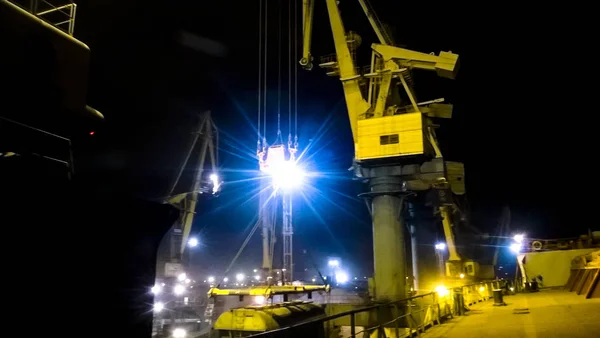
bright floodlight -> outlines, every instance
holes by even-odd
[[[335,259],[332,259],[328,261],[328,266],[331,267],[339,267],[340,265],[340,264],[339,260]]]
[[[316,278],[312,278],[311,280],[313,283],[316,282]]]
[[[459,277],[462,279],[466,277],[465,276],[464,273],[460,273]]]
[[[154,312],[161,312],[164,308],[164,303],[160,302],[158,302],[154,304],[153,308]]]
[[[256,275],[254,276],[255,280],[259,281],[260,280],[260,276],[258,275]]]
[[[238,282],[242,282],[245,278],[245,275],[243,273],[240,273],[236,274],[236,279]]]
[[[184,281],[187,277],[185,273],[182,273],[178,275],[177,279],[180,281]]]
[[[162,291],[162,286],[160,285],[156,285],[151,288],[151,292],[156,295],[160,294]]]
[[[189,239],[188,244],[190,247],[194,247],[198,246],[199,242],[197,238],[194,237]]]
[[[513,238],[515,242],[519,243],[519,244],[523,242],[524,238],[524,235],[522,234],[515,234]]]
[[[176,286],[175,284],[173,291],[175,295],[180,295],[184,293],[185,291],[185,287],[183,285],[179,284],[177,284]]]
[[[441,285],[440,285],[436,287],[435,290],[441,298],[442,297],[447,296],[449,294],[449,290],[445,287]]]
[[[522,245],[519,243],[514,243],[510,245],[510,250],[513,252],[518,254],[521,250],[522,249]]]
[[[436,244],[435,245],[435,249],[438,250],[444,250],[446,247],[445,243],[438,243]]]
[[[215,281],[215,277],[213,276],[209,276],[207,280],[208,280],[209,283],[213,283]]]
[[[228,280],[228,277],[224,277],[223,280],[224,282],[228,282],[229,278]]]
[[[347,282],[348,280],[348,276],[345,272],[341,271],[339,271],[335,276],[337,283],[338,283],[342,284]]]
[[[297,166],[294,161],[284,161],[279,165],[275,167],[271,170],[271,174],[274,186],[285,190],[289,190],[294,189],[300,187],[303,181],[305,174],[303,170]]]
[[[186,330],[181,328],[176,328],[178,329],[174,329],[172,334],[174,338],[185,338],[187,334]]]
[[[213,184],[217,184],[218,182],[218,175],[214,173],[210,175],[209,178],[213,183]]]

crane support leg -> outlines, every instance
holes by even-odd
[[[449,257],[449,261],[460,261],[461,258],[456,249],[456,246],[452,229],[452,212],[450,206],[441,206],[439,209],[441,214],[443,227],[446,239],[446,244],[448,249]]]
[[[389,301],[402,299],[406,297],[406,261],[404,231],[404,223],[401,216],[403,197],[397,194],[402,190],[402,181],[400,177],[394,176],[373,177],[369,181],[372,199],[373,241],[374,250],[375,284],[375,298],[379,301]]]

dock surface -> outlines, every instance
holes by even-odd
[[[492,338],[497,337],[508,337],[512,338],[527,337],[600,337],[600,299],[585,299],[584,296],[562,290],[544,290],[534,293],[525,293],[503,297],[507,306],[493,306],[493,300],[473,305],[465,316],[460,317],[456,316],[440,325],[433,327],[420,337],[426,338],[436,338],[440,337],[449,338],[480,337]]]

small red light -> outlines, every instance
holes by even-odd
[[[93,131],[89,132],[89,135],[94,135],[95,133],[96,132]]]

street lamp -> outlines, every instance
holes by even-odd
[[[245,279],[245,275],[243,273],[239,273],[237,274],[236,275],[236,281],[241,282]]]
[[[213,276],[209,276],[207,280],[208,280],[209,283],[213,283],[215,281],[215,277]]]
[[[437,250],[441,250],[439,251],[445,250],[446,246],[445,243],[439,243],[435,244],[435,246],[436,251]]]

